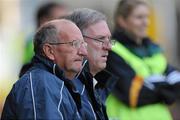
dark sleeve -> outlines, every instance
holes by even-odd
[[[130,97],[130,89],[132,89],[132,83],[135,82],[136,78],[140,77],[138,76],[137,76],[133,69],[119,56],[115,53],[114,52],[110,52],[110,54],[108,58],[107,69],[107,70],[111,72],[117,76],[118,76],[118,81],[114,87],[112,91],[112,95],[113,94],[119,99],[126,104],[126,105],[131,106]],[[137,106],[140,106],[153,103],[160,101],[158,94],[154,91],[150,89],[144,85],[144,78],[141,78],[143,82],[142,83],[140,86],[141,86],[140,91],[137,91],[138,96],[137,101]]]
[[[138,105],[136,106],[148,105],[146,104],[151,104],[159,102],[168,104],[172,104],[175,100],[176,99],[175,94],[175,93],[172,86],[169,85],[165,82],[161,83],[155,83],[155,89],[153,89],[153,90],[143,85],[141,90],[139,94]]]
[[[172,72],[176,70],[178,70],[178,69],[168,64],[164,73],[166,76]]]
[[[164,74],[166,77],[166,78],[164,82],[154,83],[156,88],[156,92],[157,90],[159,94],[165,102],[166,103],[170,104],[174,102],[177,98],[180,98],[180,70],[168,64],[166,69],[164,73]]]
[[[53,83],[52,82],[54,78],[49,77],[45,76],[48,81],[50,80],[51,82],[48,82],[42,77],[38,79],[33,79],[34,76],[32,76],[32,89],[31,88],[30,79],[26,77],[28,76],[23,76],[25,80],[19,82],[21,83],[15,84],[15,86],[8,96],[3,110],[2,118],[3,120],[12,119],[24,119],[22,120],[31,119],[44,119],[49,120],[56,119],[60,120],[67,119],[80,119],[78,115],[78,112],[75,104],[67,89],[63,84],[59,84],[59,88],[55,87],[55,84]],[[32,96],[32,91],[33,89],[33,94]]]
[[[180,71],[176,68],[168,64],[166,69],[164,73],[165,79],[164,81],[160,82],[155,82],[153,83],[155,87],[154,91],[158,94],[160,100],[165,103],[168,104],[172,104],[176,99],[180,97]]]
[[[125,104],[130,105],[130,90],[132,87],[133,82],[137,79],[135,78],[138,77],[132,68],[119,56],[115,53],[114,52],[110,52],[110,54],[108,58],[107,66],[107,70],[119,77],[119,79],[114,88],[112,93],[119,99],[125,103]],[[149,88],[144,82],[141,86],[141,88],[139,92],[138,91],[137,106],[147,105],[145,104],[151,104],[159,102],[163,102],[164,103],[169,104],[173,103],[178,96],[180,96],[180,81],[179,83],[177,78],[176,81],[178,81],[174,84],[170,84],[165,80],[161,82],[153,83],[154,89]],[[167,67],[163,75],[165,75],[167,79],[169,75],[175,71],[177,71],[178,70],[169,65],[167,65]]]
[[[111,73],[105,69],[105,70],[102,71],[95,75],[95,79],[99,82],[98,83],[96,86],[97,89],[101,89],[103,96],[104,101],[110,93],[114,87],[117,81],[118,81],[118,77],[115,75]]]
[[[6,99],[3,109],[1,119],[3,120],[12,119],[16,119],[16,111],[14,101],[15,101],[14,96],[14,92],[13,94],[14,90],[14,87],[13,87]]]

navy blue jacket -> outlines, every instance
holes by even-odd
[[[73,87],[64,76],[63,71],[59,69],[57,65],[53,64],[51,61],[46,59],[39,56],[36,56],[33,61],[33,67],[28,70],[13,86],[13,87],[8,96],[6,99],[5,105],[3,109],[2,116],[1,120],[8,119],[46,119],[73,120],[77,120],[81,119],[77,106],[81,103],[75,102],[73,97],[76,96],[76,101],[77,99],[76,93],[70,93],[73,91],[69,91],[69,90],[71,86],[73,90]]]
[[[76,87],[77,91],[81,96],[81,105],[80,114],[83,119],[84,120],[97,120],[97,118],[94,110],[92,106],[92,104],[89,99],[88,97],[88,93],[86,88],[84,84],[78,79],[75,79],[71,81],[73,82],[73,83]]]

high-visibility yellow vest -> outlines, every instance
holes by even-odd
[[[128,107],[114,96],[112,95],[113,94],[109,95],[106,102],[107,108],[107,113],[110,120],[112,119],[113,120],[172,120],[170,113],[166,105],[161,103],[146,105],[141,107],[135,108],[137,107]],[[134,54],[127,48],[125,46],[118,42],[116,42],[116,44],[112,47],[112,51],[114,52],[126,61],[126,63],[130,65],[130,67],[134,70],[137,75],[143,78],[145,78],[152,75],[153,74],[163,74],[167,66],[167,63],[165,57],[160,53],[154,54],[154,55],[150,57],[140,58]]]

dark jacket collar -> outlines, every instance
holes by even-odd
[[[102,119],[104,120],[108,119],[107,115],[105,111],[105,107],[104,107],[102,102],[104,101],[99,101],[99,98],[96,97],[96,90],[98,89],[96,86],[94,90],[93,81],[93,76],[90,72],[89,65],[89,63],[87,62],[78,78],[80,79],[83,84],[84,84],[89,97],[90,103],[91,101],[92,106],[95,111],[96,115],[98,119]],[[99,83],[101,81],[98,81],[98,85]],[[98,80],[97,78],[96,80]]]
[[[64,71],[59,67],[58,66],[57,64],[53,63],[54,62],[49,59],[43,56],[39,55],[35,55],[32,60],[33,67],[34,66],[38,66],[40,68],[44,69],[60,78],[61,79],[66,79],[64,75]]]
[[[102,71],[98,73],[94,76],[90,73],[89,63],[87,62],[78,78],[80,79],[83,84],[85,84],[86,91],[88,92],[88,95],[96,114],[99,119],[101,118],[106,120],[107,119],[108,119],[105,108],[104,104],[104,100],[102,98],[103,95],[106,99],[109,91],[110,92],[114,86],[118,79],[111,73],[106,70],[102,70]],[[97,81],[98,83],[96,85],[94,90],[93,81],[93,76]],[[100,92],[102,93],[98,93],[98,90]],[[97,96],[97,92],[98,94]],[[98,95],[99,97],[97,97]]]
[[[156,44],[152,42],[150,38],[146,37],[142,39],[142,44],[137,44],[134,39],[136,38],[134,37],[128,33],[128,32],[121,28],[116,28],[113,33],[112,37],[119,42],[129,49],[131,52],[140,57],[145,57],[152,56],[152,55],[157,53],[162,52],[161,48]]]
[[[116,76],[112,73],[105,69],[95,75],[95,78],[98,82],[99,83],[95,86],[98,88],[102,88],[100,89],[105,88],[111,89],[109,88],[113,85],[112,84],[111,85],[112,81],[116,81],[117,80],[117,76]]]
[[[112,78],[113,77],[112,73],[108,72],[110,71],[105,70],[105,69],[101,71],[94,76],[90,73],[89,62],[87,62],[84,67],[79,77],[80,80],[85,84],[89,86],[89,84],[92,88],[93,84],[93,76],[97,81],[98,82],[96,86],[98,88],[103,88],[107,87],[106,85],[108,80]],[[105,76],[100,76],[103,74]]]
[[[135,42],[135,37],[131,34],[127,32],[127,31],[122,28],[116,28],[113,33],[112,38],[115,39],[123,44],[131,46],[131,45],[134,46],[141,46]],[[142,44],[141,45],[147,44],[145,43],[150,40],[149,39],[149,38],[145,38],[142,40]]]

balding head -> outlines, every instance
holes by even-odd
[[[43,53],[43,47],[44,43],[50,43],[59,42],[59,40],[63,42],[66,41],[64,40],[72,34],[70,33],[76,33],[82,37],[81,33],[78,27],[72,22],[68,20],[63,19],[59,19],[57,20],[53,20],[46,23],[41,26],[37,31],[34,38],[34,48],[35,54],[39,54],[42,55]]]

